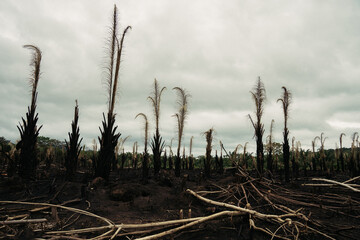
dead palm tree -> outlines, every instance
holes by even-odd
[[[111,168],[111,164],[115,156],[115,148],[117,144],[119,138],[121,134],[116,132],[117,128],[115,125],[115,118],[114,109],[119,77],[119,72],[124,39],[127,32],[131,27],[129,26],[125,28],[122,35],[120,41],[118,38],[118,24],[117,20],[118,16],[117,9],[116,5],[114,5],[113,17],[113,21],[111,31],[111,35],[109,41],[109,64],[107,68],[107,75],[106,84],[108,88],[108,109],[107,118],[103,112],[103,120],[102,125],[103,129],[100,128],[101,137],[98,137],[100,144],[100,149],[99,156],[96,162],[95,169],[95,175],[102,177],[107,180],[108,180]]]
[[[123,169],[125,164],[126,156],[124,149],[124,146],[125,142],[132,136],[128,136],[124,138],[125,139],[120,138],[117,145],[116,150],[116,155],[115,153],[116,158],[119,154],[121,155],[120,160],[121,158],[121,163],[120,168]],[[112,167],[116,167],[117,163],[118,163],[117,159],[115,159],[114,166]],[[130,168],[130,165],[129,166]]]
[[[289,165],[289,160],[290,156],[289,149],[289,139],[288,134],[289,136],[288,124],[287,126],[289,115],[289,107],[292,101],[292,96],[291,92],[287,90],[287,88],[283,86],[282,89],[283,89],[283,93],[282,97],[277,100],[277,102],[281,102],[282,104],[284,116],[284,129],[283,136],[284,140],[283,145],[283,157],[285,172],[285,181],[289,183],[289,170],[290,172]]]
[[[22,124],[20,123],[17,127],[20,133],[20,137],[21,139],[16,146],[16,148],[22,150],[20,151],[19,166],[19,175],[23,178],[28,179],[34,177],[37,166],[38,165],[36,144],[40,129],[43,126],[37,127],[38,115],[36,112],[36,106],[38,92],[37,91],[38,84],[40,76],[40,67],[42,56],[42,54],[39,48],[33,45],[24,45],[24,47],[33,51],[32,58],[30,64],[34,69],[32,71],[30,80],[30,84],[32,88],[31,95],[31,104],[26,115],[26,120],[22,117]]]
[[[133,147],[132,161],[132,165],[134,169],[137,169],[137,158],[138,146],[137,142],[134,142]]]
[[[264,103],[266,99],[266,93],[264,85],[261,81],[260,76],[253,90],[253,92],[250,92],[255,103],[256,108],[255,112],[256,118],[256,122],[254,122],[249,113],[249,115],[248,115],[254,128],[255,132],[254,137],[255,135],[256,141],[256,151],[257,155],[256,160],[258,172],[260,176],[261,176],[263,172],[264,162],[264,150],[262,138],[265,130],[264,129],[264,124],[261,122],[264,109]]]
[[[169,169],[173,169],[173,158],[174,154],[172,150],[172,145],[174,138],[172,138],[170,142],[170,145],[168,146],[169,148],[169,160],[168,158],[169,164]]]
[[[272,174],[273,170],[273,158],[272,154],[273,150],[273,133],[272,135],[273,129],[274,119],[272,119],[270,126],[270,133],[268,137],[268,147],[267,164],[267,168]]]
[[[155,134],[154,134],[152,139],[151,140],[151,148],[153,153],[154,163],[154,172],[156,176],[159,172],[161,167],[161,154],[164,148],[165,144],[165,143],[161,136],[159,132],[160,107],[161,100],[161,96],[166,87],[161,88],[161,91],[159,85],[156,79],[154,81],[154,89],[152,93],[152,96],[147,97],[151,102],[153,107],[153,111],[155,118]]]
[[[193,136],[190,138],[190,142],[189,157],[189,169],[192,170],[194,169],[194,165],[192,152],[193,140],[194,137]]]
[[[343,171],[345,170],[344,163],[343,145],[342,138],[344,136],[346,136],[345,133],[341,133],[339,138],[340,142],[339,157],[340,162],[341,166],[341,170]],[[339,170],[339,167],[338,168]]]
[[[246,150],[248,142],[246,142],[243,147],[243,151],[242,158],[243,164],[245,167],[246,170],[248,167],[248,163],[246,159]]]
[[[223,155],[222,151],[223,149],[223,145],[221,141],[219,141],[220,149],[220,156],[219,160],[220,168],[222,165],[222,169],[220,170],[222,174],[224,172],[223,165],[223,156],[221,155]]]
[[[68,143],[65,139],[66,145],[66,153],[65,164],[67,176],[68,178],[72,178],[77,170],[77,166],[79,157],[81,150],[81,146],[80,146],[82,139],[83,138],[80,139],[79,127],[78,126],[79,112],[78,103],[76,99],[75,103],[76,102],[74,114],[74,119],[71,124],[72,128],[72,133],[68,132],[69,137],[69,141]]]
[[[358,132],[354,132],[352,137],[351,152],[350,159],[349,170],[352,177],[355,177],[356,173],[357,173],[356,168],[356,155],[357,144],[356,144],[358,136]]]
[[[312,157],[313,171],[316,171],[316,152],[315,154],[316,140],[319,138],[317,137],[316,136],[312,142]]]
[[[324,171],[326,170],[325,159],[326,157],[324,147],[325,139],[326,141],[327,137],[323,137],[324,133],[321,133],[320,138],[319,136],[315,137],[320,140],[320,145],[321,143],[320,150],[320,155],[319,159],[320,165],[321,170]]]
[[[293,179],[295,175],[296,165],[296,152],[295,141],[295,137],[292,137],[292,142],[291,155],[292,171],[292,177]]]
[[[148,177],[149,168],[148,164],[149,160],[148,149],[148,123],[147,116],[143,113],[138,113],[135,118],[139,117],[137,116],[142,116],[144,119],[145,124],[144,127],[145,131],[144,142],[144,151],[142,165],[142,177],[144,181],[147,181]]]
[[[185,90],[179,87],[174,87],[173,90],[177,91],[178,99],[177,103],[179,108],[177,113],[174,116],[176,117],[177,121],[178,145],[177,150],[177,155],[175,161],[175,174],[178,178],[180,176],[181,160],[180,153],[182,136],[183,136],[185,121],[187,117],[188,113],[188,99],[190,96]]]
[[[206,147],[205,162],[204,166],[205,170],[205,175],[208,179],[210,177],[211,167],[211,158],[212,144],[214,129],[212,128],[202,134],[205,136],[207,144]]]

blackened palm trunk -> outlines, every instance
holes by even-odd
[[[178,154],[175,159],[175,175],[176,177],[180,177],[181,169],[180,171],[181,167],[181,159],[180,154]]]
[[[165,144],[160,135],[158,130],[157,128],[156,133],[153,137],[152,141],[151,142],[151,146],[153,154],[154,166],[154,174],[157,175],[158,175],[159,172],[161,167],[161,154],[164,148],[164,144]]]
[[[317,169],[316,160],[315,153],[313,157],[312,156],[313,169],[314,173]]]
[[[149,156],[148,153],[144,153],[143,157],[142,166],[142,180],[145,182],[149,181],[148,180],[149,172],[149,168],[148,164],[149,160]]]
[[[38,116],[35,112],[36,107],[28,108],[28,113],[26,113],[26,121],[22,117],[23,125],[18,126],[19,131],[21,136],[21,141],[17,145],[17,149],[21,149],[20,153],[19,164],[19,174],[22,178],[27,179],[34,178],[36,170],[38,164],[37,155],[37,139],[41,126],[38,130],[36,124],[37,124]]]
[[[290,173],[289,164],[289,160],[290,156],[289,151],[289,145],[287,135],[286,136],[284,135],[283,152],[284,167],[285,175],[285,181],[288,182],[289,182],[290,178],[289,177]]]
[[[37,129],[38,114],[36,113],[37,91],[38,82],[40,77],[40,68],[42,56],[40,49],[38,47],[31,45],[25,45],[24,47],[33,50],[33,56],[30,65],[34,67],[31,76],[30,83],[32,87],[31,96],[31,104],[26,115],[26,120],[22,117],[22,123],[17,127],[20,133],[21,140],[16,146],[16,148],[21,150],[20,154],[19,163],[19,174],[22,178],[27,179],[34,178],[36,170],[38,164],[37,155],[37,139],[41,126]]]
[[[166,169],[167,163],[167,155],[166,150],[163,157],[163,169]]]
[[[272,174],[273,172],[273,160],[272,151],[272,147],[270,147],[267,158],[267,168]]]
[[[192,156],[189,156],[189,170],[193,170],[194,169],[194,165],[193,158]]]
[[[262,132],[259,128],[257,135],[257,142],[256,140],[257,146],[257,158],[256,158],[258,173],[259,171],[260,176],[262,176],[264,167],[264,154],[262,138]]]
[[[170,155],[168,160],[169,164],[169,169],[172,170],[173,168],[173,156]]]
[[[68,143],[65,139],[66,145],[66,156],[65,160],[66,174],[68,179],[71,179],[74,175],[77,169],[78,161],[81,150],[80,143],[81,145],[82,137],[80,140],[79,126],[78,128],[79,111],[77,102],[76,100],[76,104],[74,114],[74,119],[71,125],[72,125],[72,133],[68,132],[69,137],[69,141]]]

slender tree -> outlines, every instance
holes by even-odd
[[[292,96],[291,92],[287,90],[287,88],[283,86],[282,89],[283,89],[283,93],[282,97],[277,100],[279,103],[279,100],[282,104],[284,116],[284,129],[283,136],[284,140],[283,145],[283,157],[285,172],[285,181],[289,183],[289,160],[290,156],[289,151],[289,139],[288,134],[289,136],[288,124],[287,126],[289,115],[289,107],[292,101]]]
[[[204,166],[205,170],[205,175],[208,179],[210,177],[211,169],[211,158],[212,144],[214,129],[212,128],[202,134],[205,136],[205,137],[207,145],[206,146],[205,162]]]
[[[341,171],[344,171],[345,170],[344,163],[343,145],[342,138],[344,136],[346,136],[345,133],[341,133],[339,138],[340,142],[339,157],[340,162],[341,166]]]
[[[116,133],[117,129],[117,126],[115,126],[115,118],[114,109],[116,96],[117,92],[122,51],[123,47],[124,39],[127,32],[131,27],[129,26],[125,28],[119,42],[118,35],[118,23],[117,19],[118,17],[117,8],[114,4],[113,21],[111,29],[111,35],[109,41],[109,63],[107,69],[107,77],[106,82],[108,89],[108,112],[106,117],[103,112],[103,120],[102,125],[103,129],[99,128],[101,136],[98,137],[100,144],[100,149],[99,156],[96,162],[95,169],[95,175],[101,177],[102,177],[106,180],[108,180],[111,168],[111,164],[115,156],[115,148],[120,137],[121,133]]]
[[[319,137],[315,137],[313,141],[312,142],[312,159],[313,171],[316,171],[317,170],[316,161],[316,154],[315,150],[316,144],[316,140],[320,138]]]
[[[161,91],[159,85],[156,79],[154,81],[154,89],[152,93],[152,96],[147,97],[151,102],[153,107],[153,111],[155,119],[155,134],[154,134],[152,139],[151,140],[151,148],[153,153],[154,163],[154,172],[156,176],[158,174],[161,167],[161,154],[163,151],[165,144],[165,143],[161,136],[159,132],[160,107],[161,100],[161,96],[166,87],[161,88]]]
[[[177,103],[179,108],[177,113],[174,116],[176,117],[177,121],[178,145],[177,150],[177,155],[175,159],[175,174],[178,178],[180,176],[181,160],[180,152],[181,146],[181,141],[183,136],[185,121],[187,117],[188,113],[188,99],[190,96],[184,89],[177,87],[173,88],[173,90],[177,91],[178,99]]]
[[[293,137],[292,140],[291,156],[292,170],[292,178],[294,178],[296,169],[296,152],[295,141],[295,137]]]
[[[351,151],[349,167],[349,170],[352,177],[355,177],[357,172],[356,170],[356,166],[357,144],[356,144],[358,136],[358,132],[354,132],[352,138]]]
[[[173,137],[170,142],[169,149],[169,160],[168,158],[169,164],[169,169],[173,169],[173,158],[174,154],[172,150],[172,143],[174,139]]]
[[[267,164],[267,168],[272,174],[273,170],[273,152],[273,133],[273,129],[274,119],[272,119],[270,126],[270,133],[268,137],[268,147]]]
[[[115,153],[116,158],[120,154],[121,163],[120,168],[123,169],[125,164],[126,156],[124,149],[124,145],[126,141],[131,137],[129,136],[128,136],[124,138],[125,139],[120,138],[117,145],[116,150],[116,155]],[[114,161],[113,166],[115,168],[118,162],[117,159],[114,159],[117,161]]]
[[[24,47],[33,51],[31,62],[30,64],[33,68],[31,75],[30,82],[30,86],[32,87],[31,96],[31,104],[26,115],[26,120],[22,117],[22,125],[20,122],[17,127],[20,133],[21,140],[17,144],[16,148],[21,150],[19,160],[19,174],[22,178],[27,179],[33,178],[38,164],[37,155],[37,139],[40,130],[42,126],[37,127],[38,115],[36,112],[36,106],[38,92],[37,91],[38,84],[40,76],[40,69],[42,54],[39,48],[33,45],[24,45]]]
[[[243,152],[242,156],[243,160],[242,158],[243,162],[244,165],[246,170],[248,167],[248,163],[246,159],[246,150],[248,142],[246,142],[243,147]]]
[[[219,141],[220,149],[220,155],[219,162],[220,166],[223,166],[223,156],[221,155],[223,155],[222,151],[223,149],[223,145],[221,141]],[[222,172],[223,174],[223,170],[222,168]]]
[[[167,152],[165,148],[164,152],[163,161],[163,169],[166,169],[167,163]]]
[[[194,169],[194,164],[193,159],[194,161],[192,153],[193,139],[194,138],[193,135],[190,139],[190,143],[189,156],[189,169],[192,170]]]
[[[134,169],[137,169],[137,158],[138,146],[137,142],[134,142],[133,147],[132,161],[132,165]]]
[[[187,160],[185,153],[185,144],[183,147],[182,161],[183,165],[182,169],[188,169]]]
[[[320,165],[321,170],[324,171],[326,170],[325,159],[326,157],[324,147],[325,139],[326,141],[327,137],[323,137],[324,133],[321,133],[320,138],[319,136],[317,137],[320,141],[321,146],[320,147],[320,155],[319,159]]]
[[[67,178],[71,179],[74,175],[77,169],[77,166],[79,157],[81,150],[81,145],[82,138],[80,138],[80,134],[78,125],[79,113],[78,103],[76,99],[75,103],[74,118],[71,125],[72,127],[72,132],[68,134],[69,138],[69,142],[68,143],[65,139],[66,145],[66,154],[65,163]]]
[[[261,81],[260,76],[252,92],[250,92],[255,103],[256,108],[255,112],[256,116],[256,122],[254,122],[249,113],[249,115],[248,115],[254,128],[255,132],[254,137],[255,135],[256,141],[256,154],[257,152],[256,163],[257,169],[260,176],[262,175],[264,166],[264,151],[263,142],[262,138],[265,130],[264,129],[264,124],[261,122],[263,114],[264,108],[264,103],[266,99],[266,93],[264,85]]]
[[[144,127],[145,131],[144,142],[144,151],[142,165],[142,180],[146,182],[148,178],[149,166],[148,166],[149,161],[148,148],[148,123],[147,116],[143,113],[138,113],[135,118],[139,117],[137,116],[142,116],[144,119],[145,124]]]

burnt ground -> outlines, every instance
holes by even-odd
[[[204,202],[189,194],[185,189],[190,189],[209,199],[251,209],[264,214],[283,214],[278,206],[288,208],[303,214],[309,221],[289,216],[292,221],[297,221],[311,228],[302,227],[297,228],[290,224],[287,229],[279,228],[281,224],[253,217],[256,227],[276,232],[276,236],[288,239],[329,239],[360,239],[360,194],[344,187],[332,186],[317,187],[301,185],[305,183],[314,183],[310,177],[298,179],[287,185],[275,180],[257,179],[241,174],[236,170],[229,170],[222,175],[214,173],[211,179],[204,179],[200,170],[184,171],[179,179],[175,177],[173,171],[163,169],[157,178],[151,176],[146,183],[141,181],[141,170],[123,169],[112,173],[108,183],[99,178],[93,180],[89,174],[79,172],[72,181],[65,181],[65,176],[54,169],[48,173],[40,174],[38,180],[25,182],[16,177],[8,178],[4,175],[0,181],[0,201],[21,201],[62,205],[78,209],[82,209],[108,219],[117,224],[138,224],[180,219],[184,218],[195,217],[207,216],[228,209]],[[1,203],[0,208],[0,239],[30,239],[34,238],[53,239],[86,239],[98,236],[107,231],[94,231],[85,233],[61,234],[49,234],[48,231],[77,229],[107,225],[98,218],[77,213],[64,209],[47,208],[42,206],[28,205],[16,203]],[[272,236],[260,230],[250,229],[248,213],[239,216],[225,217],[207,221],[163,237],[163,239],[271,239]],[[139,230],[121,230],[114,239],[133,239],[165,231],[175,227],[158,227],[146,233],[133,233]],[[6,221],[25,219],[40,219],[44,217],[47,221],[43,223],[29,223],[5,224],[1,221]],[[340,175],[332,178],[338,181],[345,181],[348,177]],[[111,235],[99,239],[110,239]]]

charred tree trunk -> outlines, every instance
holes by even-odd
[[[76,103],[74,115],[74,119],[71,125],[72,125],[72,133],[68,132],[69,137],[69,141],[68,143],[65,139],[66,145],[66,156],[65,160],[66,174],[68,179],[71,179],[74,175],[77,169],[78,161],[81,150],[80,143],[81,145],[82,138],[80,139],[79,127],[78,126],[79,112],[77,100]]]

